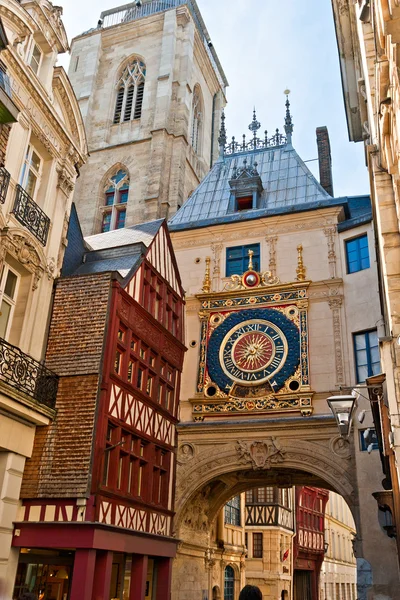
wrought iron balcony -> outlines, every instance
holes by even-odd
[[[9,185],[10,178],[10,174],[4,167],[0,167],[0,203],[4,203],[5,201]]]
[[[47,368],[42,364],[23,352],[17,347],[0,338],[0,380],[4,381],[16,390],[31,397],[39,403],[54,409],[55,405],[58,386],[58,376]]]
[[[37,239],[41,242],[43,246],[46,246],[50,223],[50,219],[26,192],[20,185],[16,185],[16,197],[13,210],[13,213],[18,221],[34,234]]]

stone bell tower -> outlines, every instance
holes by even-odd
[[[87,235],[131,225],[153,219],[172,216],[203,178],[218,156],[218,126],[225,101],[226,79],[195,0],[144,0],[108,10],[102,13],[96,27],[73,39],[69,75],[79,102],[87,132],[90,157],[81,174],[75,197],[83,231]]]

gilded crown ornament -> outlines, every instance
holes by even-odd
[[[205,273],[203,283],[202,289],[203,293],[210,293],[211,291],[211,286],[210,265],[211,261],[210,257],[206,257],[205,261],[206,265]]]
[[[298,265],[296,270],[297,276],[297,280],[300,281],[305,281],[306,279],[306,267],[304,266],[303,259],[303,247],[304,246],[300,245],[297,247],[298,255]]]

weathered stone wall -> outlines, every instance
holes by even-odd
[[[190,13],[185,6],[168,11],[106,29],[99,29],[73,40],[70,77],[82,109],[88,133],[90,159],[81,173],[75,197],[83,231],[86,236],[100,231],[104,201],[104,184],[106,177],[119,163],[129,172],[130,188],[127,210],[126,225],[130,225],[161,217],[172,216],[209,170],[212,148],[215,156],[221,109],[224,103],[224,94]],[[123,68],[135,55],[146,64],[146,77],[141,118],[113,126],[117,84]],[[200,86],[203,101],[201,139],[197,155],[191,145],[191,131],[193,91],[196,84]],[[217,97],[215,114],[213,114],[213,96]],[[212,140],[212,120],[216,123]]]

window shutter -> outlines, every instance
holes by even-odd
[[[125,107],[124,116],[124,122],[129,121],[131,118],[134,93],[134,85],[130,85],[128,89],[127,94]]]
[[[115,110],[113,123],[116,124],[120,122],[121,118],[122,107],[124,96],[124,88],[122,87],[118,90],[117,94]]]
[[[141,118],[144,93],[144,82],[141,82],[138,87],[134,114],[134,119],[138,119]]]

